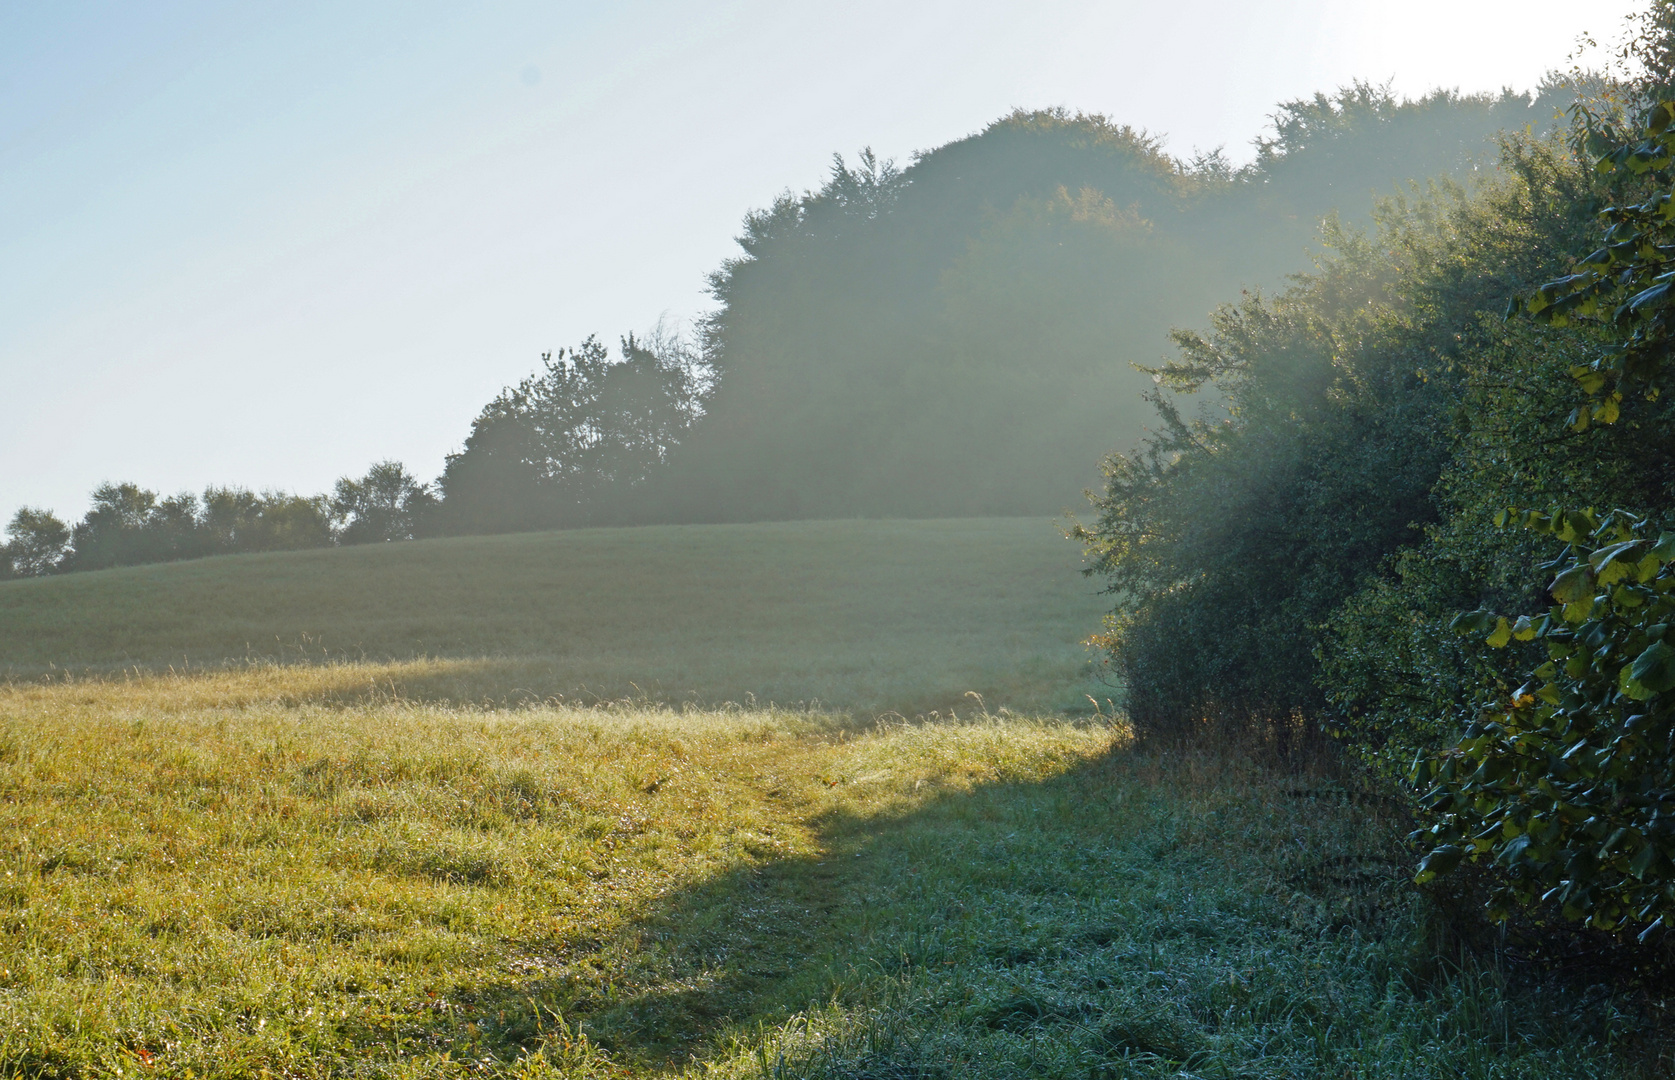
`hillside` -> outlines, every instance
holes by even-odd
[[[651,697],[658,700],[820,702],[832,708],[907,711],[970,706],[966,691],[982,694],[992,708],[1080,704],[1087,656],[1079,641],[1096,628],[1105,603],[1078,571],[1080,551],[1042,518],[970,521],[856,521],[580,530],[235,556],[0,583],[0,675],[31,678],[59,670],[99,673],[128,668],[197,668],[252,661],[433,661],[402,668],[402,692],[444,699]]]

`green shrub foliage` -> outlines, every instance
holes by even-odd
[[[1652,540],[1647,520],[1619,512],[1554,511],[1502,512],[1538,533],[1549,533],[1567,544],[1548,589],[1554,603],[1545,614],[1512,618],[1481,609],[1455,619],[1457,630],[1485,633],[1491,647],[1536,639],[1546,646],[1546,659],[1531,676],[1470,726],[1455,747],[1417,762],[1413,778],[1431,786],[1423,802],[1438,818],[1426,833],[1436,845],[1420,866],[1421,882],[1448,871],[1465,858],[1491,858],[1504,869],[1494,909],[1503,916],[1513,903],[1554,902],[1566,917],[1611,930],[1630,922],[1655,925],[1675,915],[1675,686],[1675,532]]]
[[[1601,425],[1621,431],[1618,441],[1652,447],[1640,518],[1622,509],[1598,518],[1590,511],[1501,512],[1567,543],[1547,591],[1554,605],[1539,621],[1524,615],[1512,623],[1483,609],[1454,620],[1459,630],[1489,630],[1489,646],[1540,638],[1549,655],[1528,681],[1493,705],[1450,750],[1415,764],[1414,778],[1432,784],[1425,803],[1440,816],[1428,833],[1437,845],[1422,863],[1421,879],[1444,873],[1465,858],[1491,857],[1507,870],[1500,902],[1549,900],[1568,917],[1613,930],[1627,923],[1666,925],[1675,913],[1675,730],[1669,692],[1675,689],[1675,641],[1665,641],[1675,607],[1675,532],[1653,541],[1649,533],[1671,510],[1668,407],[1660,403],[1675,300],[1669,295],[1675,249],[1675,203],[1670,196],[1675,103],[1661,102],[1649,108],[1636,129],[1584,112],[1586,142],[1614,197],[1601,212],[1602,243],[1564,275],[1512,305],[1552,328],[1598,328],[1604,340],[1588,360],[1564,367],[1585,397],[1566,417],[1567,430],[1580,436]]]
[[[1569,379],[1557,386],[1543,362],[1518,371],[1500,363],[1533,343],[1549,357],[1548,332],[1501,323],[1507,296],[1534,289],[1586,232],[1593,182],[1560,142],[1516,136],[1505,144],[1499,178],[1473,192],[1443,186],[1385,204],[1372,237],[1328,230],[1332,255],[1278,296],[1251,295],[1216,313],[1209,334],[1176,333],[1179,358],[1156,369],[1158,429],[1134,452],[1110,456],[1095,519],[1078,531],[1118,603],[1103,636],[1136,724],[1150,732],[1183,732],[1205,721],[1288,730],[1329,728],[1347,734],[1374,756],[1436,745],[1451,735],[1491,669],[1454,644],[1434,645],[1448,616],[1527,576],[1527,551],[1504,543],[1486,554],[1456,540],[1455,529],[1488,490],[1504,506],[1505,492],[1546,476],[1515,443],[1530,426],[1520,409],[1571,403]],[[1211,398],[1189,419],[1177,394],[1206,394]]]

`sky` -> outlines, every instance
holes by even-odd
[[[1347,1],[846,0],[845,4],[650,0],[442,3],[426,1],[33,3],[0,1],[0,519],[29,504],[77,519],[99,482],[130,480],[166,494],[216,484],[314,493],[389,457],[432,479],[487,400],[534,370],[543,351],[689,321],[708,310],[705,276],[731,255],[745,213],[825,180],[833,154],[870,148],[905,165],[914,153],[972,134],[1014,107],[1066,106],[1151,130],[1177,155],[1219,147],[1243,162],[1277,104],[1364,78],[1413,96],[1434,88],[1531,90],[1546,71],[1567,66],[1582,34],[1617,41],[1632,0],[1412,0],[1400,5]]]

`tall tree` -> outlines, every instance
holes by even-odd
[[[850,515],[1050,514],[1078,503],[1101,455],[1140,440],[1151,412],[1142,397],[1152,384],[1133,365],[1155,365],[1174,325],[1198,325],[1217,299],[1305,268],[1321,220],[1336,211],[1348,222],[1364,220],[1377,196],[1437,174],[1468,178],[1493,171],[1497,131],[1551,123],[1564,94],[1477,96],[1440,93],[1407,102],[1376,86],[1357,84],[1338,93],[1282,105],[1253,165],[1237,170],[1213,152],[1186,163],[1169,157],[1157,139],[1108,119],[1056,110],[1013,113],[975,135],[925,153],[900,170],[865,153],[855,165],[838,161],[821,189],[782,198],[745,221],[740,253],[711,278],[719,308],[705,326],[705,344],[722,375],[707,417],[675,456],[662,502],[678,518],[719,520]]]

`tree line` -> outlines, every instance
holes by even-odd
[[[1384,88],[1362,85],[1281,105],[1252,165],[1233,169],[1218,152],[1176,160],[1151,136],[1103,117],[1052,110],[1014,113],[901,169],[864,151],[856,163],[838,159],[820,189],[786,196],[747,217],[738,254],[709,278],[717,306],[688,340],[666,329],[624,339],[614,355],[596,338],[544,356],[539,369],[486,404],[438,478],[423,484],[389,461],[316,497],[226,489],[164,497],[129,483],[101,486],[84,520],[69,526],[47,510],[26,507],[11,520],[0,575],[31,575],[235,552],[592,525],[847,516],[945,516],[1055,513],[1078,501],[1103,453],[1142,434],[1148,378],[1132,366],[1157,354],[1171,326],[1188,322],[1242,282],[1276,280],[1299,266],[1323,216],[1364,219],[1376,194],[1409,177],[1478,175],[1491,170],[1497,130],[1549,124],[1569,91],[1555,83],[1534,95],[1434,95],[1401,101]]]
[[[0,577],[25,577],[236,553],[300,549],[407,539],[422,535],[437,503],[433,494],[395,461],[376,462],[364,476],[340,478],[330,495],[306,496],[274,491],[258,493],[236,487],[210,487],[200,496],[187,492],[165,497],[132,483],[105,483],[93,491],[90,510],[72,527],[50,511],[27,507],[18,510],[6,529],[7,542],[0,549]]]
[[[132,483],[105,483],[92,492],[92,506],[73,526],[47,510],[24,506],[11,518],[0,554],[0,578],[34,576],[247,552],[290,550],[406,540],[441,535],[573,527],[611,518],[634,499],[699,413],[710,372],[700,356],[675,334],[657,330],[645,338],[627,337],[616,359],[593,337],[575,348],[544,356],[542,370],[501,393],[481,411],[461,451],[448,456],[443,474],[432,483],[420,482],[397,460],[374,463],[363,476],[340,478],[331,492],[311,496],[219,486],[165,497]]]

